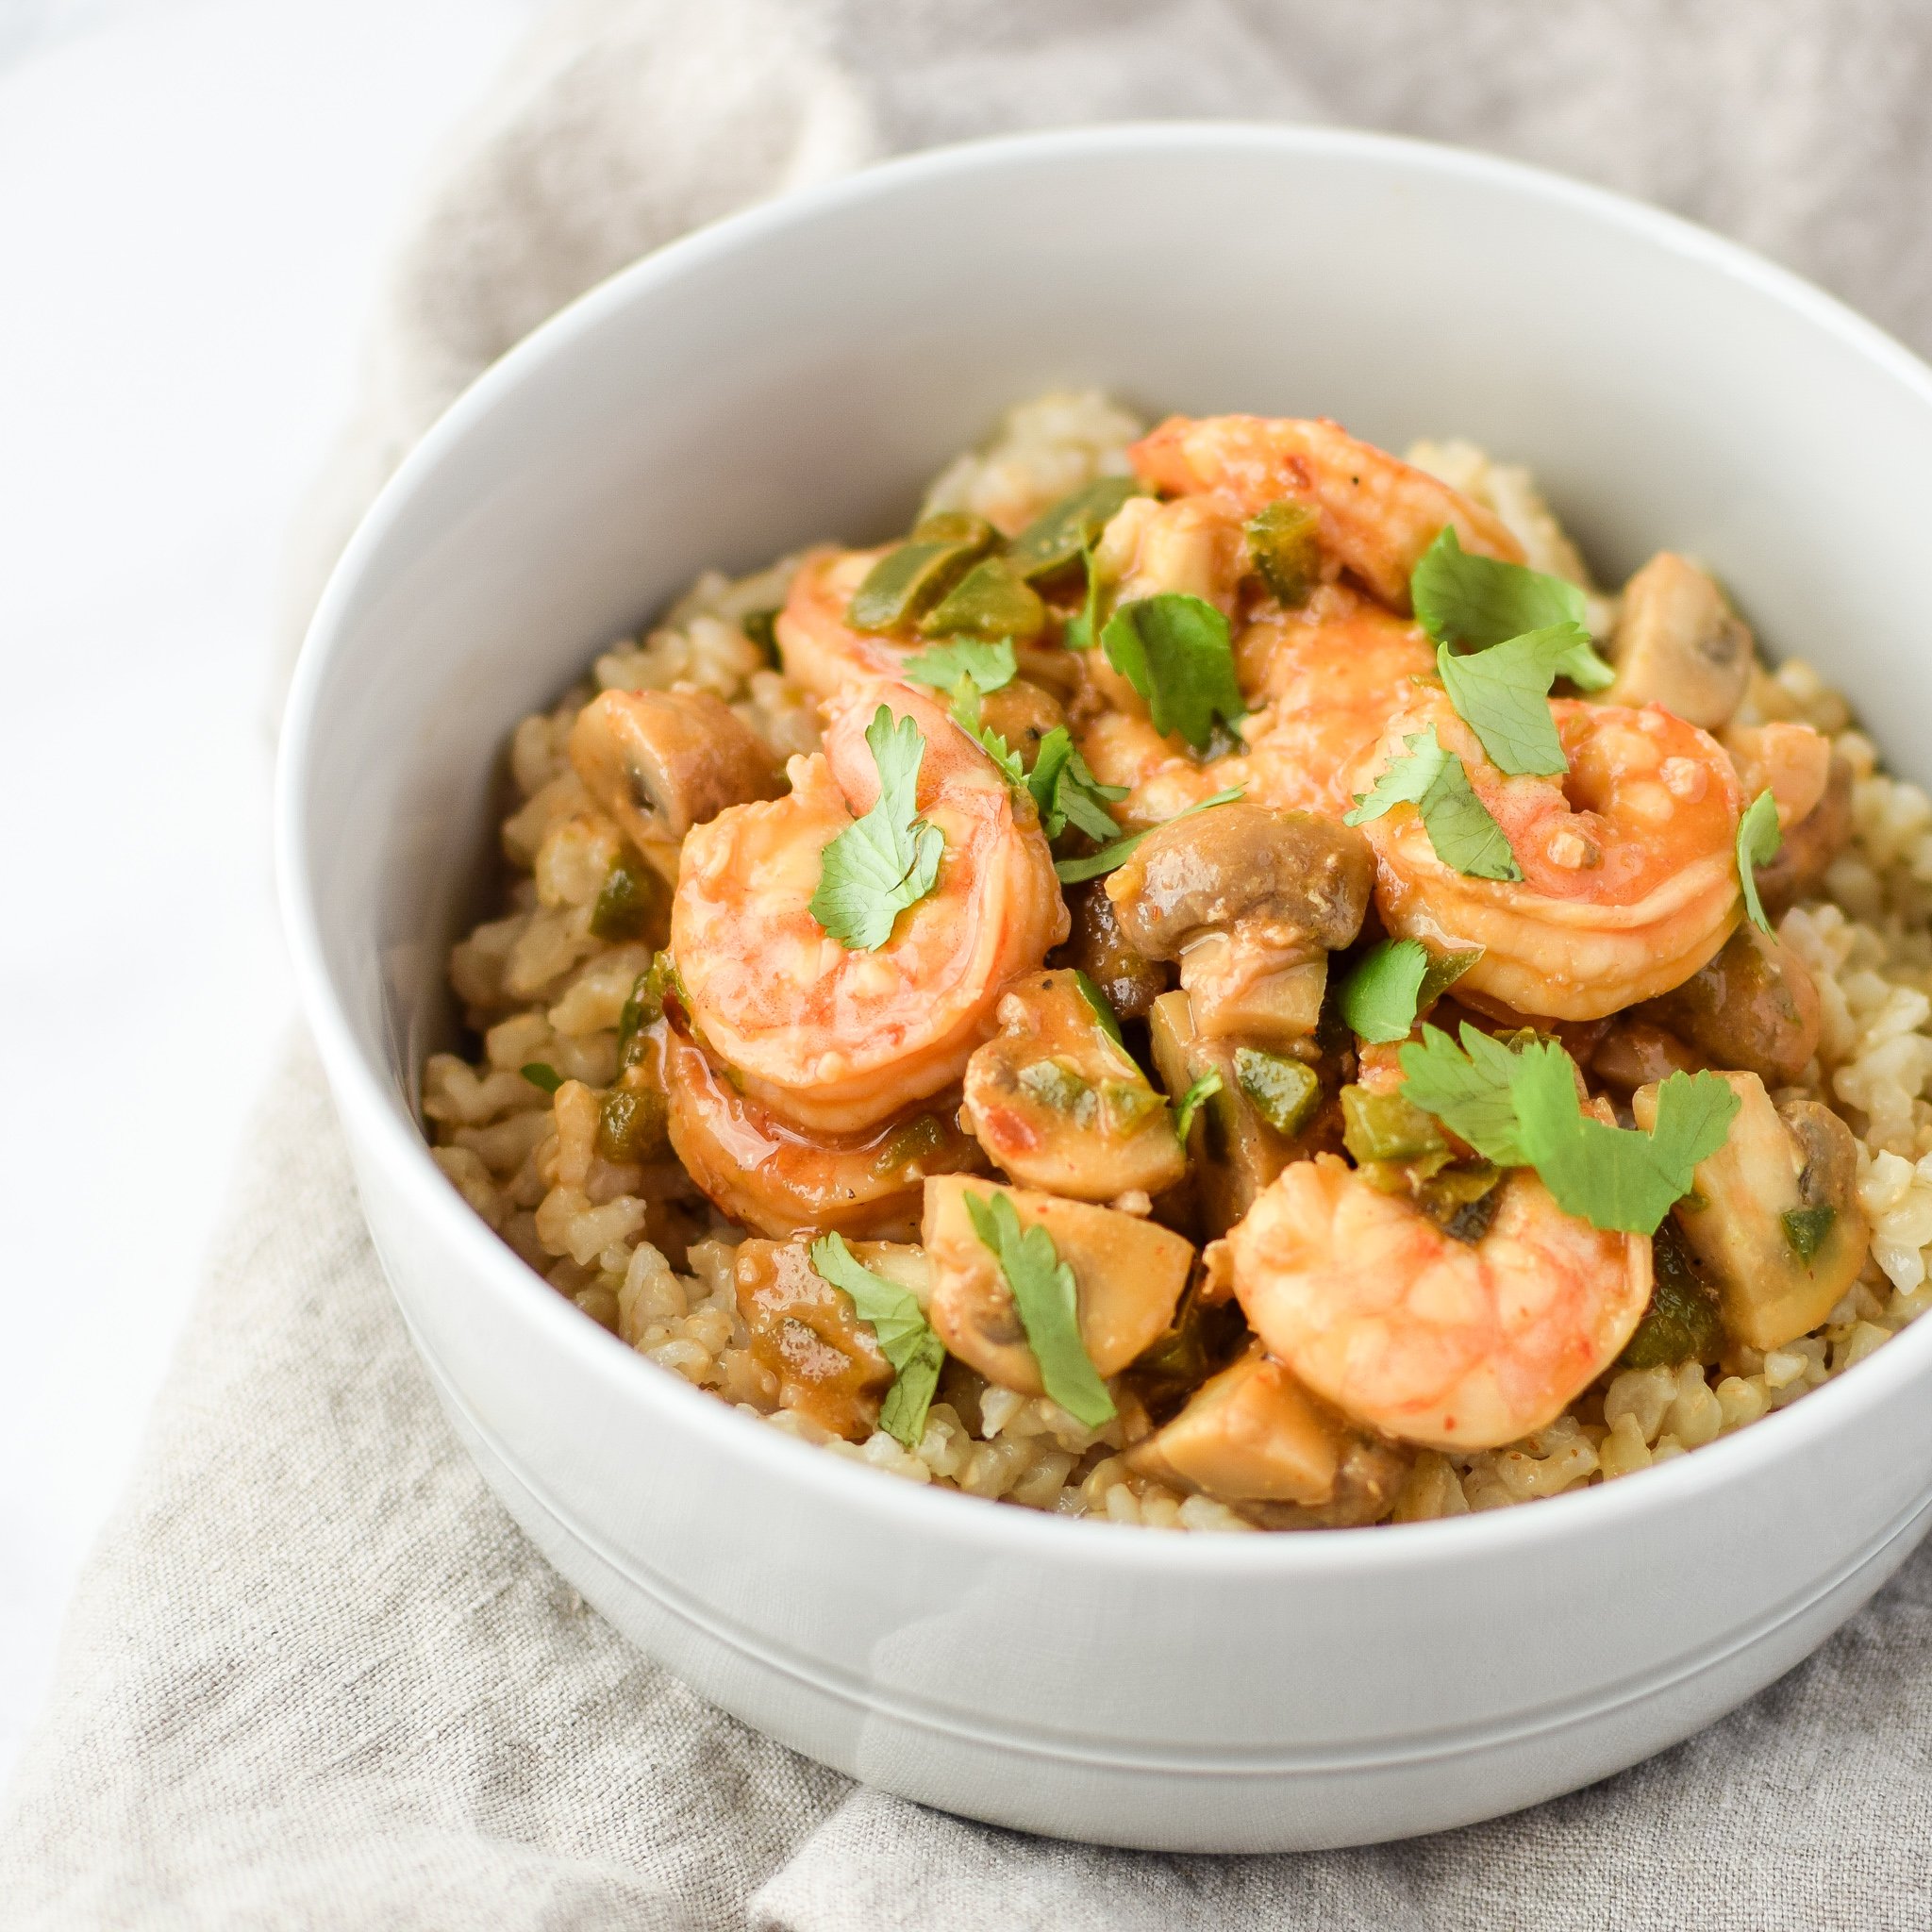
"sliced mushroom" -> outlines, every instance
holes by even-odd
[[[1829,761],[1823,794],[1810,811],[1784,829],[1780,850],[1771,861],[1756,868],[1756,883],[1767,915],[1775,920],[1795,902],[1813,894],[1832,862],[1849,842],[1853,827],[1852,814],[1853,769],[1843,758],[1833,752]]]
[[[1817,1050],[1821,1023],[1820,1000],[1811,974],[1795,953],[1747,921],[1706,965],[1674,991],[1644,1004],[1636,1011],[1690,1044],[1716,1065],[1753,1072],[1771,1087],[1796,1081]]]
[[[1168,1109],[1130,1055],[1109,1033],[1072,971],[1035,973],[1013,984],[1000,1000],[996,1016],[1002,1033],[974,1052],[966,1070],[963,1104],[974,1133],[995,1163],[1018,1183],[1085,1201],[1110,1201],[1134,1191],[1157,1194],[1181,1181],[1186,1166]]]
[[[1269,1358],[1257,1341],[1236,1363],[1205,1382],[1173,1420],[1128,1453],[1127,1462],[1139,1472],[1180,1489],[1205,1493],[1226,1502],[1269,1501],[1314,1505],[1331,1501],[1348,1433],[1334,1413],[1314,1402],[1286,1368]]]
[[[1113,901],[1107,894],[1104,879],[1068,888],[1064,894],[1072,921],[1069,940],[1050,957],[1053,964],[1074,966],[1085,972],[1103,991],[1119,1019],[1144,1019],[1156,999],[1172,985],[1171,969],[1138,953],[1125,940]]]
[[[1028,677],[1018,676],[980,699],[980,727],[1000,736],[1010,750],[1019,756],[1024,770],[1032,771],[1041,742],[1055,727],[1065,724],[1065,712],[1058,699]]]
[[[781,796],[786,789],[783,770],[771,749],[717,697],[703,691],[611,691],[604,693],[581,710],[571,731],[568,749],[572,764],[593,797],[642,850],[674,842],[732,805]]]
[[[754,1359],[778,1381],[780,1406],[847,1440],[859,1441],[873,1432],[883,1397],[895,1374],[869,1324],[859,1321],[850,1298],[827,1283],[810,1267],[808,1244],[751,1239],[739,1245],[734,1261],[734,1298],[750,1333],[749,1348]]]
[[[941,1176],[927,1181],[922,1239],[934,1272],[928,1317],[947,1350],[1000,1386],[1032,1396],[1044,1392],[1036,1362],[1004,1273],[994,1253],[980,1240],[967,1207],[967,1195],[1005,1192],[1024,1227],[1043,1226],[1075,1279],[1080,1337],[1096,1372],[1106,1377],[1124,1370],[1170,1326],[1192,1261],[1193,1248],[1185,1239],[1154,1223],[1114,1210],[958,1176]]]
[[[1310,813],[1236,803],[1172,822],[1151,833],[1106,883],[1126,941],[1148,958],[1178,960],[1197,1032],[1206,1037],[1239,1035],[1258,1041],[1306,1040],[1316,1028],[1325,985],[1327,954],[1355,941],[1366,911],[1374,873],[1370,846],[1358,832]]]
[[[1752,635],[1710,575],[1676,553],[1660,552],[1629,579],[1608,653],[1617,672],[1614,683],[1601,694],[1603,702],[1637,707],[1655,702],[1692,724],[1712,730],[1728,722],[1745,692],[1754,657]]]
[[[1733,1072],[1723,1074],[1741,1101],[1724,1146],[1695,1169],[1694,1191],[1673,1209],[1682,1232],[1718,1288],[1725,1330],[1753,1349],[1773,1350],[1818,1326],[1857,1276],[1869,1250],[1869,1226],[1857,1195],[1857,1145],[1846,1123],[1822,1103],[1800,1099],[1774,1105],[1756,1073]],[[1656,1125],[1657,1089],[1645,1086],[1632,1097],[1634,1118],[1647,1131]]]
[[[1252,1074],[1243,1082],[1240,1057],[1255,1053],[1228,1040],[1202,1038],[1195,1029],[1190,993],[1178,990],[1158,998],[1149,1014],[1150,1042],[1156,1065],[1171,1096],[1177,1099],[1204,1076],[1219,1075],[1220,1087],[1199,1108],[1191,1128],[1189,1147],[1204,1239],[1223,1234],[1245,1214],[1252,1202],[1291,1160],[1306,1155],[1333,1110],[1327,1108],[1302,1121],[1269,1105],[1285,1127],[1273,1125],[1263,1107],[1272,1098]]]
[[[1591,1074],[1600,1082],[1627,1093],[1649,1083],[1659,1083],[1674,1072],[1694,1073],[1708,1064],[1703,1056],[1667,1028],[1639,1015],[1641,1009],[1632,1009],[1614,1018],[1588,1058]]]

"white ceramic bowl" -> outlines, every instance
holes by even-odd
[[[1924,1533],[1932,1484],[1932,1322],[1789,1410],[1665,1467],[1566,1499],[1452,1522],[1324,1535],[1183,1537],[1058,1520],[912,1487],[795,1444],[641,1360],[548,1290],[476,1220],[431,1163],[413,1111],[421,1057],[446,1037],[445,947],[474,900],[504,734],[704,566],[749,567],[809,538],[873,540],[903,526],[922,479],[1011,402],[1054,384],[1101,384],[1152,410],[1330,413],[1378,442],[1463,433],[1533,467],[1607,575],[1668,542],[1713,560],[1774,649],[1802,652],[1848,690],[1896,768],[1924,779],[1932,681],[1920,640],[1924,533],[1932,525],[1932,375],[1887,338],[1787,274],[1666,216],[1541,174],[1461,153],[1337,132],[1175,125],[1008,140],[904,160],[719,225],[634,266],[537,332],[458,401],[382,494],[337,572],[308,640],[287,721],[279,854],[293,954],[382,1258],[437,1391],[488,1479],[542,1551],[621,1628],[715,1702],[819,1759],[912,1799],[1036,1831],[1156,1848],[1290,1849],[1387,1840],[1501,1813],[1597,1778],[1686,1736],[1795,1663],[1883,1582]]]

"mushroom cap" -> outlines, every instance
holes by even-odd
[[[1263,923],[1286,941],[1297,936],[1308,950],[1334,951],[1354,941],[1363,922],[1374,875],[1371,848],[1359,831],[1312,813],[1236,802],[1179,819],[1153,831],[1106,883],[1123,933],[1135,950],[1151,958],[1176,959],[1188,941],[1201,933]]]

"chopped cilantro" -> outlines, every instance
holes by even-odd
[[[1048,1397],[1089,1428],[1100,1428],[1118,1412],[1087,1352],[1079,1331],[1077,1288],[1072,1270],[1059,1257],[1049,1232],[1039,1224],[1023,1229],[1010,1197],[1001,1190],[984,1196],[970,1191],[965,1194],[968,1211],[980,1241],[993,1254],[1007,1282]]]
[[[1107,624],[1101,639],[1108,659],[1147,702],[1157,731],[1180,733],[1197,752],[1211,742],[1216,719],[1231,724],[1245,715],[1246,708],[1236,681],[1228,620],[1213,606],[1197,597],[1176,592],[1163,592],[1121,606]]]
[[[1558,1042],[1529,1038],[1512,1048],[1464,1024],[1460,1049],[1440,1029],[1424,1026],[1423,1040],[1401,1048],[1405,1098],[1439,1119],[1497,1165],[1531,1165],[1562,1208],[1602,1229],[1653,1234],[1672,1206],[1690,1191],[1696,1165],[1722,1148],[1740,1102],[1719,1074],[1673,1074],[1658,1091],[1656,1124],[1651,1132],[1616,1128],[1582,1112],[1574,1062]]]
[[[1557,774],[1569,769],[1548,701],[1548,693],[1566,658],[1590,641],[1578,625],[1554,625],[1460,657],[1445,643],[1438,647],[1438,664],[1447,694],[1459,716],[1472,727],[1491,760],[1506,774]]]
[[[809,1252],[811,1266],[823,1279],[850,1297],[860,1319],[871,1325],[882,1352],[895,1371],[895,1379],[881,1406],[878,1424],[909,1450],[923,1439],[928,1411],[945,1353],[913,1293],[864,1267],[851,1253],[842,1237],[834,1232],[814,1241]]]
[[[1126,860],[1154,828],[1150,827],[1120,838],[1084,858],[1057,860],[1055,870],[1062,884],[1075,884],[1110,873]],[[1238,787],[1223,791],[1188,808],[1167,823],[1174,823],[1200,811],[1240,800],[1243,795],[1242,789]]]
[[[906,662],[904,672],[907,680],[951,692],[965,679],[978,694],[987,694],[1006,687],[1018,673],[1014,645],[1009,638],[989,642],[956,637],[928,647]]]
[[[1391,761],[1367,794],[1357,794],[1356,808],[1344,817],[1351,826],[1380,817],[1398,803],[1416,805],[1438,858],[1464,875],[1516,882],[1524,877],[1502,830],[1471,788],[1460,758],[1441,748],[1433,724],[1405,740],[1407,753]]]
[[[1382,940],[1361,958],[1338,991],[1341,1014],[1354,1033],[1366,1041],[1384,1043],[1406,1039],[1413,1026],[1423,987],[1429,969],[1429,954],[1421,941],[1411,939]]]
[[[1563,625],[1583,626],[1586,613],[1585,594],[1575,584],[1518,565],[1462,551],[1454,525],[1445,525],[1411,572],[1411,598],[1416,616],[1436,642],[1477,652],[1533,632]],[[1593,651],[1586,632],[1565,656],[1557,672],[1587,691],[1604,689],[1615,675]]]
[[[1099,985],[1083,970],[1074,969],[1074,977],[1076,988],[1107,1034],[1117,1044],[1124,1044],[1124,1038],[1118,1018],[1108,997]]]
[[[542,1062],[530,1062],[522,1066],[520,1072],[523,1078],[545,1093],[554,1095],[563,1083],[562,1077],[552,1065]]]
[[[1769,788],[1757,794],[1740,820],[1736,842],[1737,864],[1746,909],[1751,921],[1768,935],[1774,930],[1763,908],[1755,875],[1755,867],[1774,859],[1783,845],[1775,801]]]
[[[1185,1146],[1194,1119],[1201,1107],[1223,1091],[1224,1083],[1222,1074],[1217,1071],[1210,1071],[1192,1082],[1175,1105],[1174,1127],[1177,1140]]]
[[[1096,840],[1112,840],[1119,835],[1119,825],[1106,807],[1127,795],[1127,788],[1100,785],[1063,725],[1056,725],[1041,741],[1032,773],[1025,780],[1038,808],[1044,833],[1051,841],[1070,824]]]
[[[881,703],[864,735],[881,781],[878,798],[868,812],[840,832],[824,849],[821,879],[808,908],[826,931],[850,949],[876,949],[889,940],[898,914],[932,891],[944,841],[939,828],[917,818],[916,785],[926,741],[912,717],[894,722],[890,708]]]

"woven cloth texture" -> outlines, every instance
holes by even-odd
[[[484,1489],[433,1403],[367,1242],[320,1070],[300,1041],[264,1101],[226,1232],[151,1424],[133,1484],[77,1591],[50,1704],[0,1810],[0,1927],[244,1928],[1054,1928],[1163,1932],[1174,1926],[1877,1928],[1932,1924],[1932,1551],[1923,1555],[1815,1657],[1732,1717],[1644,1766],[1530,1813],[1397,1846],[1287,1857],[1159,1857],[1057,1844],[953,1820],[857,1787],[722,1716],[618,1638],[536,1555]],[[1920,210],[1932,173],[1932,10],[1899,0],[1385,0],[1357,8],[1261,0],[602,0],[551,12],[432,183],[375,326],[363,406],[293,547],[291,610],[298,618],[369,493],[453,394],[508,346],[584,287],[698,222],[904,148],[1018,127],[1176,114],[1340,122],[1477,143],[1644,195],[1738,236],[1823,281],[1921,348],[1932,347],[1932,262]]]

